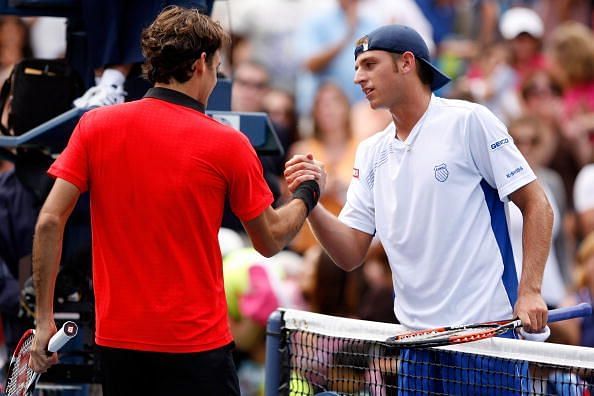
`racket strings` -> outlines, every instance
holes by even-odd
[[[437,331],[421,332],[417,334],[412,334],[404,336],[398,337],[399,340],[405,341],[424,340],[428,340],[438,338],[457,336],[468,336],[492,330],[497,327],[483,327],[479,328],[456,329],[441,331]]]
[[[29,336],[23,343],[15,359],[11,364],[13,365],[7,382],[7,386],[5,392],[5,396],[10,396],[25,395],[29,382],[35,377],[35,372],[30,368],[28,364],[33,340],[33,336]]]
[[[392,337],[387,340],[394,345],[413,346],[417,345],[422,348],[425,343],[432,346],[439,345],[444,345],[452,343],[460,343],[474,341],[502,333],[508,330],[505,326],[493,324],[495,325],[484,325],[471,328],[464,328],[443,330],[427,331],[423,331]]]

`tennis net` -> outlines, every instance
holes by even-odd
[[[335,317],[294,310],[279,310],[272,314],[268,324],[266,360],[266,395],[312,396],[326,392],[342,395],[372,396],[395,395],[524,395],[587,396],[594,395],[594,349],[556,344],[498,338],[493,338],[460,345],[423,349],[401,349],[385,344],[384,340],[404,330],[403,326]]]

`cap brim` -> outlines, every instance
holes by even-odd
[[[442,87],[451,81],[451,79],[432,64],[424,59],[419,59],[422,61],[429,67],[432,73],[432,77],[431,90],[435,91]]]

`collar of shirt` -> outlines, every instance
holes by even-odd
[[[205,107],[202,103],[183,93],[178,91],[166,88],[160,87],[154,87],[150,88],[144,96],[144,98],[153,98],[163,100],[175,104],[187,107],[203,113],[205,112]]]

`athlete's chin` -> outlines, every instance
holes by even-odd
[[[375,110],[380,109],[384,107],[381,102],[376,99],[369,99],[368,97],[368,101],[371,108]]]

